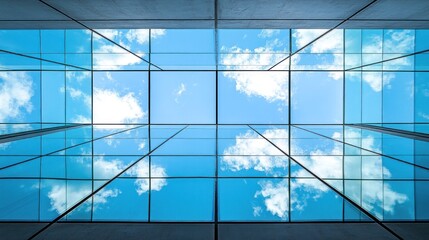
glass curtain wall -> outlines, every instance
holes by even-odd
[[[336,29],[307,46],[307,44],[328,30],[290,29],[192,29],[103,29],[96,32],[85,30],[0,30],[0,193],[0,222],[25,221],[49,222],[53,221],[224,222],[393,221],[428,221],[429,184],[429,79],[428,30],[398,29]]]

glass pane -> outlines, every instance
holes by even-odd
[[[156,221],[213,221],[214,197],[214,181],[211,179],[151,179],[151,220]]]
[[[151,123],[176,123],[188,124],[195,123],[215,123],[215,99],[215,76],[215,72],[151,72]]]

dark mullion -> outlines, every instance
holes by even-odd
[[[95,187],[94,180],[94,141],[93,143],[94,137],[94,100],[93,102],[94,96],[94,90],[93,92],[94,86],[94,71],[93,73],[94,66],[93,57],[94,59],[93,38],[93,32],[91,32],[91,138],[92,142],[91,147],[91,169],[92,187],[92,191],[93,193]],[[93,221],[94,203],[94,199],[92,196],[91,207],[91,221]]]
[[[41,177],[43,178],[35,177],[0,177],[0,179],[24,179],[37,180],[41,179],[48,180],[72,180],[87,181],[91,178],[77,178],[55,177]],[[218,179],[282,179],[286,179],[289,177],[281,176],[246,176],[243,175],[239,176],[219,176]],[[211,179],[215,180],[217,177],[209,176],[167,176],[165,177],[152,177],[152,179]],[[371,182],[374,181],[382,181],[387,179],[377,178],[365,179],[359,178],[346,178],[347,180],[358,181],[362,181],[362,180]],[[116,179],[150,179],[147,177],[123,176],[121,176]],[[397,182],[412,181],[408,178],[398,178],[394,179],[388,179],[389,182]],[[291,177],[291,179],[315,179],[312,177]],[[343,178],[331,178],[325,177],[324,180],[328,180],[337,181]],[[429,179],[419,179],[415,182],[429,182]],[[108,178],[97,178],[96,181],[108,181]]]
[[[346,100],[346,84],[345,67],[346,51],[345,47],[346,43],[346,29],[343,29],[343,81],[343,90],[342,94],[343,102],[343,106],[342,111],[343,109],[342,124],[343,122],[342,131],[342,141],[343,139],[342,150],[343,154],[342,155],[342,190],[345,195],[345,166],[345,143],[344,145],[345,139],[345,127],[344,125],[346,121],[346,106],[345,108]],[[346,201],[343,199],[342,213],[343,217],[342,215],[343,222],[345,222],[345,207]]]
[[[343,72],[343,70],[338,70],[332,69],[334,70],[318,69],[294,69],[290,70],[269,70],[272,72],[289,72],[287,71],[296,72]],[[197,69],[199,70],[191,69],[166,69],[161,71],[163,72],[216,72],[216,70],[212,69]],[[146,69],[131,69],[127,70],[109,69],[93,69],[92,72],[107,72],[105,71],[114,72],[138,72],[149,71]],[[420,72],[427,73],[429,70],[404,70],[406,69],[400,70],[371,70],[369,69],[362,72],[394,72],[412,72],[410,73]],[[0,69],[0,72],[39,72],[39,69]],[[261,70],[253,69],[245,70],[241,69],[233,70],[229,70],[217,69],[218,72],[261,72]],[[65,70],[51,69],[44,69],[43,72],[62,72]],[[363,70],[360,69],[355,69],[353,70],[344,70],[346,71],[359,73]],[[73,70],[71,71],[78,72],[86,72],[92,70]],[[152,68],[151,72],[160,72],[160,70],[153,70]],[[72,65],[68,67],[73,67]]]
[[[40,78],[40,99],[40,104],[39,102],[40,110],[39,112],[40,116],[40,122],[41,122],[40,126],[40,130],[44,130],[42,129],[43,115],[43,107],[42,109],[43,103],[43,76],[42,72],[43,66],[41,61],[39,62],[40,70],[39,76]],[[40,218],[41,206],[41,191],[42,187],[41,180],[40,178],[39,181],[38,202],[38,218],[40,222]],[[39,43],[40,59],[42,59],[42,43],[41,30],[39,30]],[[43,152],[43,142],[42,135],[40,135],[39,147],[40,155],[41,156]],[[41,179],[42,176],[42,157],[40,157],[39,161],[39,175]]]
[[[291,119],[292,121],[291,113],[292,115],[291,106],[291,97],[292,91],[291,92],[292,83],[291,85],[292,80],[291,75],[291,66],[292,68],[291,60],[289,60],[288,82],[288,150],[290,155],[291,153]],[[291,173],[291,161],[289,157],[288,160],[288,208],[289,212],[288,213],[288,222],[291,222],[291,179],[290,181]],[[289,29],[289,54],[293,53],[292,52],[292,29]]]
[[[218,53],[218,23],[218,1],[214,0],[214,31],[215,37],[214,35],[215,41],[215,64],[216,68],[215,81],[215,99],[216,97],[215,107],[216,115],[215,113],[216,121],[215,119],[216,125],[216,134],[215,155],[216,153],[215,162],[215,169],[214,190],[214,240],[218,240],[218,233],[219,211],[219,185],[218,181],[219,177],[218,172],[219,163],[218,148],[218,135],[219,113],[219,92],[218,69],[218,60],[219,62]]]
[[[148,143],[149,151],[151,151],[152,150],[151,145],[151,67],[152,66],[148,65]],[[148,191],[148,222],[151,222],[151,182],[152,178],[151,173],[151,155],[149,155],[148,158],[148,172],[149,176]],[[148,53],[149,63],[151,60],[151,29],[149,29],[148,49]]]

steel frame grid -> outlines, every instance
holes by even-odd
[[[323,34],[317,38],[312,42],[305,46],[301,49],[294,53],[291,53],[288,58],[295,54],[299,51],[303,49],[312,43],[316,41],[331,31],[350,19],[361,11],[368,7],[377,1],[378,0],[374,0],[363,8],[348,18],[343,20],[342,22]],[[384,62],[398,59],[404,57],[406,57],[414,55],[428,52],[429,50],[425,50],[425,51],[416,52],[412,54],[409,54],[391,59],[383,60],[382,62]],[[52,8],[66,16],[79,24],[92,31],[92,32],[96,32],[83,24],[69,16],[68,15],[49,5]],[[218,123],[218,105],[217,107],[218,102],[217,97],[218,97],[217,90],[218,84],[216,84],[216,129],[219,124]],[[290,99],[290,90],[291,92],[290,83],[291,82],[290,73],[293,71],[302,71],[306,72],[309,71],[313,71],[311,70],[290,70],[290,67],[288,71],[289,75],[289,101]],[[342,70],[338,70],[344,73],[346,71],[351,71],[356,69],[360,69],[360,71],[362,67],[370,66],[368,65],[362,65],[362,66],[351,69]],[[216,61],[216,83],[218,83],[218,72],[221,71],[225,71],[223,70],[218,70],[218,61]],[[290,119],[291,121],[290,107],[289,110],[289,124],[286,125],[290,128],[292,125]],[[153,66],[158,68],[160,70],[153,70],[151,71],[156,71],[163,70],[155,65],[151,64],[149,58],[149,62],[143,59],[142,60],[149,63],[149,65],[153,65]],[[218,160],[217,160],[219,156],[217,152],[216,153],[216,166]],[[217,3],[215,3],[215,12],[217,15]],[[150,79],[150,73],[151,69],[150,67],[148,71],[149,74],[149,80]],[[148,128],[150,129],[151,124],[149,119],[149,123]],[[378,63],[373,63],[369,65],[377,64],[382,63],[380,62],[376,62]],[[150,115],[150,101],[149,103],[149,117]],[[394,235],[399,238],[401,238],[393,233],[395,232],[390,232]],[[91,74],[92,73],[98,70],[91,70]],[[217,17],[215,17],[215,22],[216,24],[217,22]],[[347,125],[346,124],[342,124],[343,128]],[[132,51],[128,53],[135,55]],[[385,70],[378,70],[381,72],[385,72]],[[249,126],[251,128],[259,134],[256,130]],[[215,231],[215,236],[217,236],[217,231]],[[113,44],[118,45],[117,43],[113,42],[112,41]],[[48,5],[46,2],[42,1],[43,3]],[[343,147],[345,143],[343,138]],[[217,27],[215,23],[215,26],[217,32]],[[37,59],[43,61],[45,60],[43,59]],[[290,138],[290,130],[289,132],[289,140]],[[290,148],[290,140],[289,142],[289,150]],[[274,67],[276,66],[274,65],[273,67],[268,70],[270,70]],[[166,70],[169,71],[176,71],[174,70]],[[178,124],[181,125],[188,125],[186,124]],[[221,177],[216,176],[216,179]],[[103,35],[99,34],[101,36],[105,38]],[[150,93],[150,86],[149,88],[149,95]],[[344,77],[342,81],[345,81]],[[289,29],[289,34],[291,34],[290,31]],[[308,124],[311,125],[316,125],[314,124]],[[175,135],[170,138],[170,139],[174,137]],[[343,89],[344,87],[344,82],[343,84]],[[216,135],[216,139],[219,139],[217,137]],[[217,222],[215,224],[217,227]],[[291,38],[288,40],[291,41]],[[185,71],[189,71],[187,70],[182,70]],[[199,70],[194,70],[197,71],[201,71]],[[394,71],[397,72],[401,72],[399,71]],[[415,71],[410,71],[413,72],[417,72]],[[164,124],[167,125],[171,125],[169,124]],[[216,146],[217,144],[217,140],[216,141]],[[84,69],[82,70],[86,70],[88,69]],[[112,70],[108,70],[106,71],[110,71]],[[150,80],[149,81],[149,85],[150,84]],[[344,98],[343,96],[343,100],[344,102]],[[344,105],[343,103],[343,107],[344,109]],[[343,114],[344,116],[344,112],[343,110]],[[202,124],[200,125],[204,125],[206,124]],[[150,135],[150,131],[149,129],[149,133]],[[262,137],[264,136],[260,134]],[[290,161],[290,157],[289,155],[289,159]],[[217,210],[216,213],[214,214],[217,214]],[[389,232],[389,229],[385,229],[388,230]],[[119,47],[121,47],[120,44]],[[287,59],[282,60],[283,61]],[[217,52],[217,47],[216,50]],[[217,58],[217,53],[216,56]],[[91,80],[92,82],[92,77]],[[267,124],[262,124],[265,125]]]

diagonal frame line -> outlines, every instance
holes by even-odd
[[[356,203],[348,197],[335,188],[333,187],[320,177],[311,171],[306,167],[303,165],[298,161],[292,157],[279,147],[260,133],[255,129],[249,125],[246,125],[254,131],[260,136],[267,141],[285,155],[291,159],[304,169],[314,177],[324,184],[329,188],[342,197],[355,207],[357,208],[366,215],[373,220],[382,227],[394,236],[399,239],[403,239],[403,238],[374,216],[369,212]]]
[[[380,133],[384,133],[389,134],[416,140],[429,142],[429,134],[420,132],[416,132],[403,130],[393,128],[385,127],[381,127],[372,125],[364,124],[345,124],[345,126],[353,127],[363,129],[380,132]]]
[[[354,67],[344,70],[345,71],[350,71],[374,65],[386,62],[393,61],[399,59],[408,57],[425,53],[429,52],[429,49],[425,49],[427,50],[424,50],[408,54],[400,56],[387,59],[371,63],[362,65],[360,66]],[[385,71],[383,70],[377,70],[380,71]]]
[[[160,147],[166,143],[177,135],[188,127],[190,125],[187,125],[181,129],[164,141],[152,150],[137,160],[133,163],[129,165],[109,180],[100,186],[94,191],[84,198],[82,199],[60,215],[50,222],[45,226],[36,232],[29,238],[28,237],[29,240],[33,239],[68,214],[79,206],[104,188],[124,173],[134,166],[143,159],[148,156]]]
[[[142,125],[144,126],[139,126],[132,128],[130,128],[123,130],[97,138],[74,145],[64,148],[45,154],[41,155],[22,161],[9,165],[5,166],[0,168],[0,171],[8,168],[22,164],[28,162],[38,159],[42,157],[50,156],[50,155],[63,151],[79,146],[105,138],[118,134],[131,130],[132,130],[146,126],[147,125]],[[90,125],[85,125],[88,126]]]
[[[10,51],[6,50],[0,49],[0,52],[4,52],[3,53],[15,55],[27,58],[38,60],[46,62],[52,63],[69,67],[71,67],[86,71],[92,71],[89,69],[85,68],[68,64],[55,61],[42,58],[32,56],[20,53]],[[74,69],[70,69],[71,72]],[[40,71],[42,70],[37,70]],[[21,69],[20,71],[22,71]],[[63,71],[62,69],[61,71]]]
[[[329,33],[337,28],[358,14],[363,11],[367,8],[379,0],[374,0],[369,3],[347,18],[343,20],[332,28],[322,34],[308,43],[291,54],[285,58],[281,60],[272,66],[268,69],[265,71],[269,71],[271,70],[280,64],[293,56],[318,40]]]
[[[48,3],[43,0],[39,0],[39,1],[49,7],[63,15],[82,26],[87,29],[95,33],[111,43],[117,46],[127,52],[138,58],[162,71],[163,69],[147,60],[135,53],[126,48],[112,40],[108,38],[99,32],[91,28],[74,18],[62,11]]]
[[[44,135],[62,131],[65,131],[70,129],[77,128],[85,126],[91,126],[88,124],[78,124],[74,125],[70,125],[54,127],[38,129],[34,130],[24,131],[13,133],[8,134],[0,135],[0,144],[3,143],[15,141],[23,139],[31,138]]]
[[[390,156],[368,149],[357,146],[349,143],[343,142],[340,140],[329,137],[322,134],[317,133],[313,131],[293,125],[294,127],[311,133],[328,139],[353,147],[358,148],[365,151],[370,152],[377,155],[382,157],[386,157],[388,159],[397,161],[405,164],[410,165],[414,167],[420,168],[428,171],[429,169],[428,167],[423,166],[405,161],[401,159]],[[376,130],[371,130],[374,131]]]

